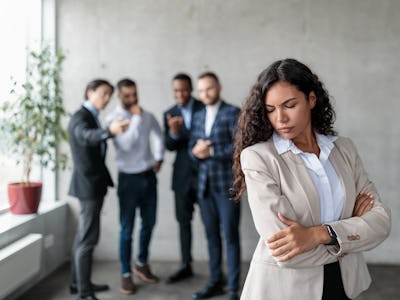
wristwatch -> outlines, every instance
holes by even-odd
[[[325,225],[327,226],[327,230],[329,235],[331,239],[331,241],[327,244],[324,245],[336,245],[337,243],[337,236],[335,232],[330,225]]]

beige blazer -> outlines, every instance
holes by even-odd
[[[354,298],[369,287],[371,280],[362,252],[377,247],[390,233],[390,211],[381,202],[374,184],[369,180],[355,146],[350,139],[339,137],[335,142],[329,158],[345,190],[345,197],[341,220],[329,223],[337,234],[339,247],[321,245],[310,251],[297,256],[286,262],[280,264],[271,256],[265,240],[279,230],[287,227],[277,218],[277,212],[306,226],[321,225],[319,196],[314,184],[301,158],[289,151],[279,155],[276,150],[272,138],[268,141],[251,146],[241,152],[241,163],[246,182],[248,199],[254,222],[260,238],[251,263],[241,297],[242,300],[284,299],[311,300],[321,299],[323,287],[323,265],[339,261],[345,292],[349,298]],[[361,192],[371,192],[374,196],[374,207],[361,217],[351,217],[356,197]]]

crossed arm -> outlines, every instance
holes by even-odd
[[[295,221],[287,218],[278,212],[278,217],[281,222],[287,226],[287,227],[278,231],[266,240],[268,246],[271,251],[271,255],[279,262],[285,262],[300,254],[311,250],[321,245],[326,245],[330,243],[331,239],[326,225],[306,227]],[[352,217],[361,216],[372,209],[374,201],[371,193],[366,194],[360,193],[357,197]]]
[[[337,256],[343,253],[364,251],[372,248],[384,240],[390,231],[390,215],[379,200],[379,197],[368,179],[359,159],[354,161],[359,165],[354,166],[357,189],[358,194],[352,216],[346,219],[330,223],[338,237],[338,247],[326,246],[330,239],[327,229],[325,225],[308,227],[304,226],[296,221],[296,215],[290,202],[281,192],[276,179],[271,171],[274,166],[269,166],[259,154],[251,150],[244,150],[241,157],[242,167],[245,177],[249,202],[256,228],[269,249],[271,255],[280,266],[298,268],[327,264],[337,260]],[[345,237],[349,232],[353,232],[355,228],[361,232],[364,238],[360,241],[346,242]],[[376,223],[380,226],[371,226]]]

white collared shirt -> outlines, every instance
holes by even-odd
[[[115,118],[119,117],[131,120],[128,130],[122,134],[118,135],[113,138],[116,151],[116,163],[119,171],[124,173],[133,174],[142,172],[151,169],[155,164],[155,162],[163,160],[164,152],[164,144],[162,131],[158,123],[153,114],[144,110],[142,115],[132,115],[120,106],[118,106],[113,113],[106,118],[106,123],[111,123]],[[152,142],[152,148],[150,145],[150,138],[153,137]]]
[[[320,154],[319,158],[314,154],[301,151],[291,140],[285,139],[275,132],[273,133],[273,141],[278,154],[280,155],[288,151],[292,151],[295,154],[301,157],[314,183],[320,197],[321,217],[321,224],[325,224],[334,221],[339,220],[343,209],[345,195],[343,186],[334,168],[329,159],[329,156],[334,146],[333,142],[338,138],[335,136],[327,136],[316,133],[317,142],[320,149]]]
[[[210,106],[212,105],[207,105],[206,108],[205,128],[205,136],[208,137],[210,136],[212,128],[214,123],[220,106],[222,101],[220,100],[217,104]]]

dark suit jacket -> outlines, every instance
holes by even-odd
[[[240,109],[223,101],[220,106],[209,137],[205,137],[205,127],[206,109],[204,108],[194,115],[189,146],[189,155],[199,163],[198,184],[198,197],[204,197],[207,183],[209,184],[210,192],[229,196],[229,190],[232,186],[233,176],[232,170],[233,148],[233,143],[234,133],[237,125],[237,121]],[[213,148],[213,156],[203,160],[197,159],[192,153],[192,149],[198,139],[206,139],[211,140]]]
[[[107,192],[108,186],[114,186],[102,154],[102,143],[105,147],[105,140],[110,137],[108,130],[99,128],[95,119],[89,110],[82,106],[71,118],[68,128],[69,140],[73,161],[73,171],[69,191],[69,195],[82,199],[94,199],[103,198]]]
[[[176,116],[182,116],[181,111],[177,104],[164,113],[164,131],[166,148],[171,151],[176,151],[176,155],[173,169],[172,184],[172,189],[176,192],[184,193],[188,191],[193,182],[197,181],[197,163],[190,159],[188,152],[188,146],[190,134],[190,130],[183,125],[180,131],[177,139],[171,138],[169,134],[169,127],[167,121],[167,115]],[[195,99],[192,108],[192,118],[191,123],[193,127],[194,114],[205,106],[199,101]]]

